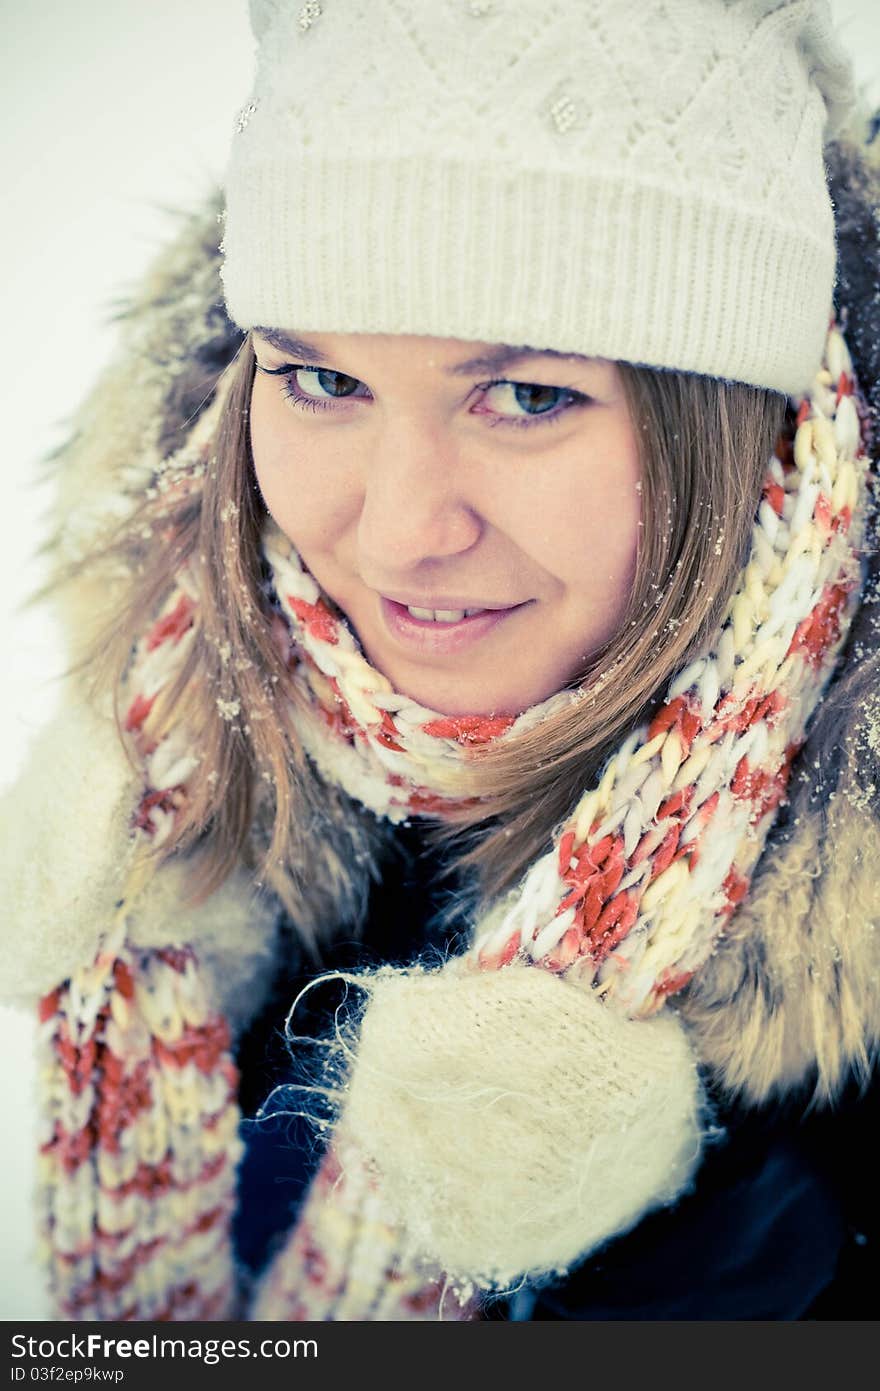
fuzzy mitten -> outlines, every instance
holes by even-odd
[[[633,1022],[608,1009],[593,993],[540,968],[515,964],[493,971],[476,971],[461,957],[436,970],[386,968],[357,980],[369,994],[344,1095],[338,1133],[366,1165],[373,1182],[351,1178],[352,1161],[317,1180],[292,1243],[294,1279],[280,1261],[258,1306],[278,1311],[292,1295],[312,1309],[309,1271],[319,1270],[320,1299],[340,1317],[362,1317],[379,1299],[374,1283],[393,1266],[395,1232],[405,1233],[407,1259],[445,1272],[455,1290],[503,1290],[523,1280],[563,1273],[608,1239],[632,1227],[649,1208],[676,1200],[689,1183],[701,1155],[702,1097],[695,1060],[683,1029],[673,1013]],[[356,1228],[384,1234],[378,1255],[374,1244],[358,1266],[368,1272],[360,1296],[348,1290]]]

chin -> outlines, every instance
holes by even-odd
[[[519,715],[535,702],[525,699],[517,699],[516,694],[500,685],[494,686],[484,683],[469,682],[466,678],[452,674],[447,675],[394,672],[376,664],[391,682],[397,692],[408,697],[429,710],[449,717]]]
[[[561,687],[550,682],[536,684],[534,690],[511,688],[510,671],[484,672],[481,676],[463,671],[432,669],[401,661],[396,655],[378,651],[358,633],[358,639],[369,662],[390,681],[394,690],[437,714],[453,717],[472,716],[516,716],[555,693]]]

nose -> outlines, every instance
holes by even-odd
[[[459,458],[459,447],[449,433],[416,418],[399,417],[379,428],[364,462],[362,503],[358,524],[358,544],[363,569],[378,576],[409,570],[423,562],[453,557],[469,550],[480,538],[484,526],[464,487],[465,473]]]

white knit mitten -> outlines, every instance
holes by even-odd
[[[365,981],[369,996],[343,1110],[343,1128],[376,1173],[389,1219],[406,1232],[416,1252],[434,1260],[455,1282],[502,1289],[522,1279],[564,1272],[609,1238],[630,1228],[648,1209],[679,1197],[695,1170],[701,1149],[701,1091],[695,1059],[682,1026],[671,1012],[636,1022],[611,1012],[592,992],[533,966],[511,965],[496,971],[473,971],[457,958],[438,971],[384,969]]]

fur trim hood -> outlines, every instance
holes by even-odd
[[[880,1034],[880,887],[875,868],[880,859],[880,594],[877,553],[869,536],[868,581],[841,662],[794,766],[788,805],[771,833],[747,899],[734,916],[722,943],[675,1005],[704,1063],[724,1089],[758,1103],[793,1087],[811,1084],[822,1098],[835,1094],[853,1069],[866,1074]],[[120,351],[81,407],[68,442],[52,457],[57,479],[56,533],[50,547],[59,569],[87,553],[106,528],[133,504],[157,462],[180,448],[244,337],[225,315],[219,276],[219,193],[182,220],[180,228],[119,312]],[[872,417],[874,452],[880,439],[880,230],[875,212],[880,201],[880,138],[869,145],[854,133],[826,147],[826,163],[837,225],[839,260],[835,304]],[[219,890],[215,903],[227,905],[229,926],[215,952],[215,981],[229,979],[229,954],[247,919],[251,980],[265,986],[274,950],[277,911],[255,897],[243,878]],[[59,955],[56,936],[48,972],[37,932],[7,995],[31,999],[83,960],[75,907],[93,922],[101,891],[91,882],[82,885],[65,920],[74,923]],[[74,661],[90,642],[107,602],[105,582],[82,577],[60,591]],[[121,807],[131,804],[132,769],[97,789],[121,833],[105,851],[112,884],[123,870]],[[54,891],[24,849],[35,877],[29,893],[35,903]],[[234,998],[254,1001],[238,975]],[[22,834],[29,820],[18,802],[15,817]]]

